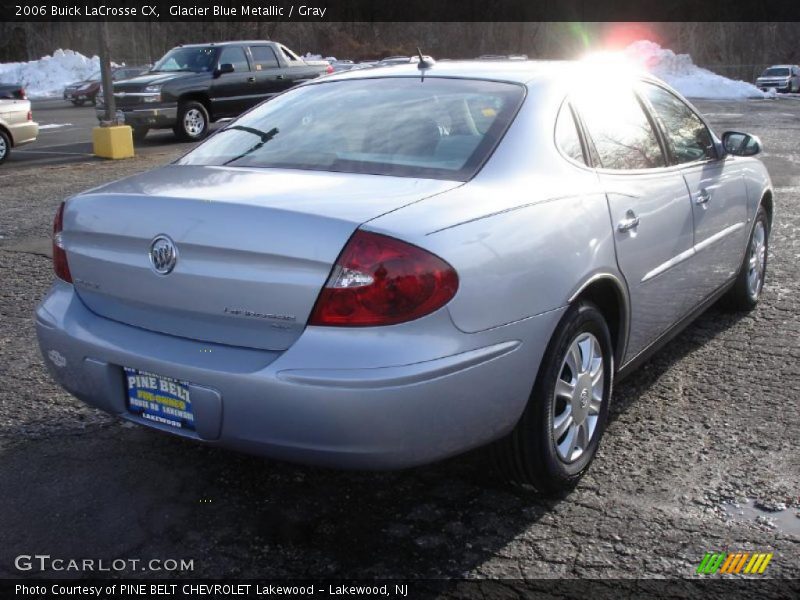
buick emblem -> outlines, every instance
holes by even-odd
[[[178,254],[177,248],[172,240],[168,237],[164,235],[158,235],[151,243],[149,253],[149,258],[154,269],[157,273],[165,275],[171,272],[174,268],[177,262]]]

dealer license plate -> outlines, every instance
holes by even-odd
[[[148,420],[176,428],[194,430],[195,426],[188,382],[178,380],[126,367],[124,369],[126,378],[127,400],[128,411]]]

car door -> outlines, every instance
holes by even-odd
[[[592,160],[606,195],[619,268],[627,283],[630,300],[630,331],[625,361],[632,359],[670,328],[687,311],[686,288],[690,283],[687,259],[693,250],[693,230],[692,209],[685,182],[679,170],[667,166],[664,150],[653,123],[635,94],[632,86],[623,83],[613,89],[585,91],[578,96],[575,103],[585,130]]]
[[[229,73],[221,73],[212,80],[211,91],[211,101],[215,118],[238,116],[257,101],[256,84],[256,79],[251,71],[249,62],[243,47],[231,45],[222,47],[217,62],[217,69],[222,65],[229,64],[233,65],[234,71]]]
[[[262,99],[267,98],[282,92],[289,88],[292,84],[286,73],[286,69],[281,65],[272,47],[268,45],[252,45],[249,47],[252,59],[257,91]]]
[[[670,162],[679,166],[691,197],[694,229],[694,254],[691,259],[693,284],[690,290],[695,305],[699,303],[735,276],[741,263],[747,232],[747,194],[745,181],[738,161],[733,156],[719,158],[712,132],[692,108],[670,91],[652,82],[642,82],[640,89],[660,122],[667,143]]]

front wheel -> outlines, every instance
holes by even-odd
[[[599,309],[591,302],[582,301],[568,308],[549,343],[527,406],[515,429],[505,438],[496,443],[496,454],[502,471],[512,482],[531,485],[545,495],[561,495],[573,488],[587,470],[596,453],[607,422],[614,370],[611,337],[605,320]]]
[[[80,107],[84,105],[85,101],[86,100],[80,99],[78,100],[72,100],[72,104],[77,107]]]
[[[199,141],[203,139],[208,135],[210,119],[208,112],[202,103],[195,101],[189,101],[184,103],[179,107],[178,114],[178,121],[174,128],[174,132],[178,138],[184,141]]]
[[[734,310],[746,311],[753,310],[756,306],[762,293],[767,267],[770,227],[768,216],[762,204],[758,209],[746,252],[734,285],[728,293],[726,298],[728,307]]]

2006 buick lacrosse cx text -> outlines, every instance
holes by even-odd
[[[64,201],[55,217],[53,255],[56,279],[35,313],[39,343],[53,377],[78,399],[130,421],[199,441],[286,460],[340,467],[387,469],[423,464],[491,443],[501,473],[549,494],[574,487],[595,455],[607,421],[613,380],[626,374],[718,298],[739,311],[754,309],[763,287],[773,206],[772,183],[757,158],[761,142],[747,133],[728,132],[718,138],[690,103],[656,78],[621,69],[610,76],[603,67],[573,62],[421,61],[417,64],[355,71],[313,80],[256,107],[168,166],[87,191]]]

